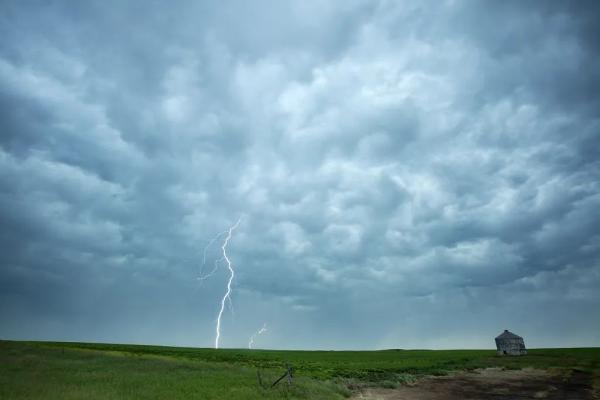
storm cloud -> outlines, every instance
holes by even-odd
[[[396,1],[119,2],[3,1],[0,10],[0,330],[1,338],[94,341],[212,346],[218,305],[227,276],[223,268],[210,280],[198,281],[204,245],[242,217],[229,249],[237,274],[234,281],[233,312],[226,312],[221,341],[223,347],[244,347],[250,335],[267,322],[270,330],[257,340],[255,347],[333,349],[492,347],[494,335],[508,328],[524,336],[528,346],[599,346],[600,340],[600,49],[599,8],[595,2]]]

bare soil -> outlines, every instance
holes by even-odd
[[[512,370],[504,370],[497,368],[489,368],[468,372],[461,372],[441,377],[425,377],[412,386],[403,386],[396,389],[365,389],[352,399],[385,400],[472,400],[478,399],[509,400],[533,399],[560,400],[592,400],[592,379],[591,375],[581,371],[573,370],[567,373],[552,373],[547,371],[534,369]]]

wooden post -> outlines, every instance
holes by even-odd
[[[288,386],[292,385],[293,381],[293,368],[290,364],[286,364],[286,372],[274,382],[272,384],[270,387],[271,388],[275,387],[282,380],[287,377],[287,382]],[[266,388],[264,385],[259,369],[257,369],[257,376],[258,382],[261,387]]]
[[[257,376],[259,385],[263,388],[265,387],[263,383],[262,378],[260,372],[260,371],[261,370],[257,369]]]
[[[293,373],[293,369],[291,365],[287,364],[286,366],[287,366],[288,386],[291,386],[292,384]]]
[[[288,372],[286,371],[283,375],[272,384],[271,387],[272,388],[277,384],[283,379],[287,376],[288,376]]]

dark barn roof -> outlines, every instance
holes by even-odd
[[[496,339],[521,339],[523,338],[507,330],[506,329],[503,333],[496,337]]]

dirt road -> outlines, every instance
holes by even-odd
[[[470,400],[485,400],[489,399],[498,400],[544,399],[549,400],[593,400],[591,386],[591,376],[583,372],[573,371],[565,375],[532,369],[514,370],[507,371],[495,368],[491,368],[469,372],[463,372],[441,377],[433,377],[423,378],[413,386],[404,386],[397,389],[366,389],[352,399],[357,400]]]

